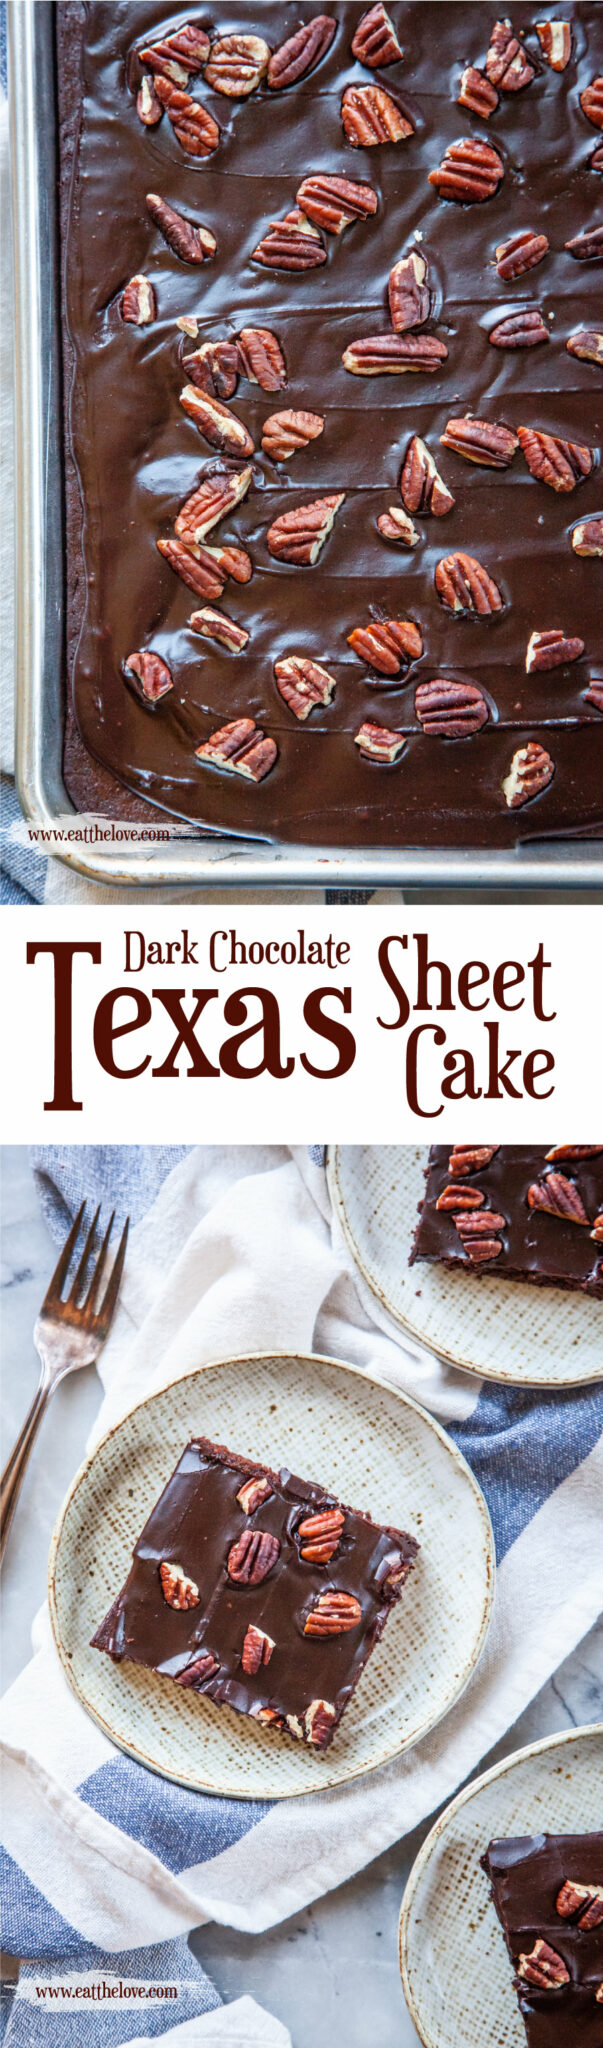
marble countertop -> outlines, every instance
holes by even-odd
[[[201,1928],[190,1943],[226,2001],[248,1992],[289,2026],[294,2048],[332,2048],[337,2041],[349,2048],[367,2048],[367,2012],[370,2008],[370,2038],[382,2048],[416,2048],[418,2038],[402,1997],[397,1962],[397,1922],[401,1897],[410,1868],[431,1821],[388,1851],[358,1876],[294,1918],[256,1938],[216,1925]],[[59,1506],[84,1452],[86,1438],[99,1404],[99,1385],[93,1369],[69,1378],[59,1387],[34,1448],[6,1551],[2,1629],[3,1683],[8,1686],[29,1658],[31,1624],[44,1598],[49,1538]],[[2,1269],[3,1343],[2,1412],[3,1458],[9,1453],[37,1383],[37,1360],[32,1341],[32,1327],[58,1253],[41,1218],[27,1150],[11,1146],[2,1153],[3,1212]],[[603,1625],[591,1632],[479,1769],[547,1733],[603,1718]]]

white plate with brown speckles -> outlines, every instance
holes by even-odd
[[[336,1786],[384,1763],[417,1742],[451,1709],[474,1673],[486,1640],[493,1599],[494,1553],[489,1513],[473,1473],[442,1428],[411,1399],[340,1362],[321,1357],[263,1354],[207,1365],[150,1397],[111,1431],[80,1470],[68,1494],[54,1533],[49,1562],[49,1600],[55,1640],[67,1679],[83,1705],[112,1741],[143,1765],[189,1788],[248,1798],[288,1797]],[[174,1685],[170,1679],[126,1662],[118,1665],[90,1646],[90,1638],[124,1581],[141,1528],[192,1434],[203,1434],[242,1454],[325,1485],[343,1500],[416,1535],[421,1546],[416,1566],[368,1663],[332,1746],[322,1756],[258,1726],[252,1719]]]
[[[578,1386],[603,1377],[603,1316],[601,1303],[558,1287],[535,1286],[482,1273],[479,1277],[424,1261],[409,1267],[408,1261],[425,1186],[426,1146],[330,1146],[327,1157],[327,1174],[331,1200],[355,1265],[368,1288],[394,1323],[449,1364],[507,1384],[539,1387]]]
[[[481,1860],[491,1840],[546,1833],[587,1833],[600,1828],[603,1811],[603,1725],[568,1730],[513,1754],[459,1794],[433,1827],[409,1875],[400,1915],[400,1967],[406,2000],[423,2048],[511,2048],[525,2048],[525,2032],[513,1986],[513,1973]]]

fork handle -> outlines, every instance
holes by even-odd
[[[20,1432],[0,1480],[0,1561],[3,1556],[7,1537],[32,1447],[52,1390],[52,1382],[43,1374]]]

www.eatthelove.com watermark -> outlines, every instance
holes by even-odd
[[[59,1977],[34,1976],[21,1979],[19,1983],[19,1999],[34,2004],[41,2004],[50,2007],[78,2002],[110,2003],[116,2006],[149,2005],[162,2001],[177,2001],[181,1992],[190,1991],[190,1985],[149,1980],[123,1979],[113,1974],[68,1973]]]
[[[171,841],[195,836],[198,828],[185,820],[166,818],[165,824],[159,825],[109,819],[93,814],[68,814],[59,816],[46,825],[36,825],[24,819],[13,820],[8,831],[8,839],[14,844],[50,855],[64,851],[70,847],[89,846],[163,845]]]

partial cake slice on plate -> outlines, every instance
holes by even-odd
[[[492,1887],[492,1896],[515,1973],[514,1982],[530,2048],[603,2048],[603,1832],[580,1835],[540,1835],[491,1841],[482,1862]]]

